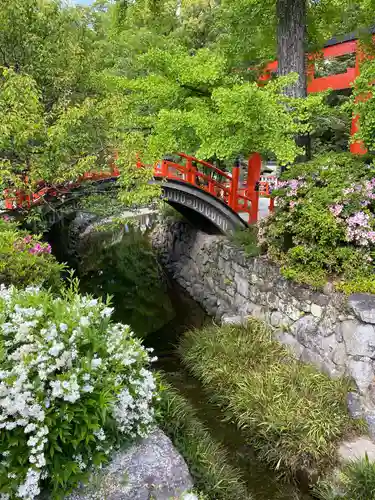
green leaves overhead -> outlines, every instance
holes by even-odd
[[[47,112],[41,102],[41,93],[34,79],[30,75],[16,73],[15,70],[3,68],[0,79],[0,109],[2,120],[0,127],[0,166],[1,182],[4,188],[8,183],[32,189],[39,180],[43,179],[52,183],[58,183],[73,179],[94,166],[100,151],[106,147],[103,130],[106,113],[93,99],[87,98],[79,104],[56,106],[53,111]],[[27,175],[27,180],[21,177],[22,172]]]
[[[255,83],[259,74],[255,68],[274,58],[276,53],[275,0],[174,0],[98,1],[91,7],[73,7],[56,0],[4,0],[0,14],[0,110],[3,118],[0,127],[0,168],[2,188],[9,182],[19,185],[26,182],[19,173],[27,174],[26,190],[42,178],[53,184],[73,180],[87,169],[106,170],[112,152],[117,149],[124,178],[122,200],[129,200],[132,171],[138,152],[145,163],[153,162],[168,152],[180,150],[208,159],[216,158],[230,163],[238,154],[247,155],[255,150],[278,159],[279,163],[291,163],[299,152],[294,142],[296,135],[314,131],[328,114],[320,96],[310,96],[305,100],[286,100],[282,89],[294,78],[276,80],[260,88]],[[361,26],[368,21],[373,0],[359,0],[357,11],[348,9],[344,17],[340,11],[343,3],[336,0],[309,1],[309,46],[313,48],[334,34],[346,33],[356,23]],[[148,176],[138,176],[135,184],[141,186]],[[139,199],[155,192],[145,187]]]

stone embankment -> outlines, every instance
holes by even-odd
[[[332,377],[346,375],[354,379],[357,390],[348,394],[348,407],[354,417],[364,416],[375,439],[375,295],[357,294],[349,297],[335,292],[332,285],[327,284],[322,292],[290,282],[281,276],[279,268],[264,257],[248,258],[240,249],[223,237],[210,235],[197,231],[184,221],[161,223],[155,230],[152,237],[154,247],[158,252],[162,263],[180,285],[218,321],[227,322],[237,322],[245,320],[250,315],[266,322],[274,329],[275,335],[282,343],[288,345],[300,360],[312,363]]]

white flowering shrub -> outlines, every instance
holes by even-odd
[[[128,325],[111,323],[112,309],[102,301],[78,294],[74,284],[57,299],[48,291],[29,287],[22,291],[0,285],[0,500],[17,498],[34,499],[45,486],[55,495],[65,493],[79,481],[84,480],[90,466],[100,466],[107,458],[113,448],[121,443],[147,434],[153,423],[153,399],[155,395],[155,380],[147,368],[151,360],[148,352],[133,335]]]

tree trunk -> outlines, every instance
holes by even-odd
[[[306,60],[305,48],[307,13],[307,4],[306,0],[277,0],[277,5],[276,10],[278,22],[277,33],[278,57],[278,74],[281,76],[294,72],[298,74],[298,79],[296,82],[285,89],[285,94],[292,97],[303,98],[307,97]],[[305,161],[311,158],[310,136],[306,135],[296,137],[296,141],[297,145],[304,148],[305,154],[297,159],[297,161]]]
[[[277,14],[278,24],[277,33],[278,55],[278,72],[280,76],[287,75],[293,71],[299,75],[297,82],[286,89],[286,94],[295,97],[306,97],[307,93],[306,88],[306,65],[305,48],[306,26],[306,0],[277,0]]]

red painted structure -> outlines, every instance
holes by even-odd
[[[233,167],[231,174],[222,171],[210,163],[182,153],[178,153],[179,161],[175,162],[167,160],[158,161],[154,166],[154,178],[177,180],[197,186],[215,197],[220,199],[236,212],[248,214],[248,223],[257,222],[259,196],[270,197],[270,184],[260,176],[261,170],[261,156],[257,153],[253,153],[248,159],[248,172],[246,185],[240,185],[240,167]],[[339,90],[350,88],[360,72],[360,63],[364,57],[357,40],[349,40],[342,42],[332,43],[320,52],[308,55],[308,93],[320,92],[328,89]],[[35,193],[27,194],[20,192],[12,193],[8,189],[5,198],[5,208],[9,210],[28,207],[40,203],[45,195],[54,196],[65,194],[87,180],[96,181],[108,178],[116,178],[121,174],[116,166],[112,165],[109,173],[86,173],[75,182],[58,187],[51,187],[42,182]],[[355,67],[347,69],[345,73],[315,78],[314,62],[319,58],[330,59],[355,52]],[[271,78],[272,73],[276,72],[278,63],[274,61],[266,66],[259,80],[265,82]],[[363,155],[366,151],[361,143],[351,143],[350,149],[352,153]],[[351,129],[352,136],[357,130],[358,117],[353,117]],[[270,202],[270,209],[273,210],[273,198]],[[138,162],[138,167],[145,166]]]
[[[248,160],[249,164],[248,169],[250,176],[245,186],[240,184],[240,167],[236,166],[232,168],[232,172],[230,173],[224,171],[207,162],[183,153],[177,153],[179,161],[163,160],[155,163],[153,167],[153,175],[155,179],[168,180],[173,180],[190,184],[199,188],[222,201],[230,207],[234,212],[247,214],[248,223],[253,223],[257,221],[259,190],[254,189],[259,182],[261,167],[261,156],[255,152]],[[136,165],[140,168],[147,167],[140,160]],[[249,186],[254,187],[249,189]]]
[[[337,90],[342,90],[351,88],[355,79],[360,75],[360,63],[364,60],[365,56],[360,47],[360,42],[357,40],[350,40],[328,45],[319,52],[308,55],[307,74],[308,85],[307,90],[308,93],[317,93],[328,89]],[[319,59],[329,59],[355,53],[355,67],[348,67],[345,73],[331,75],[324,77],[315,78],[315,62]],[[277,60],[267,65],[259,81],[266,81],[270,79],[273,73],[277,73],[278,65]],[[354,154],[363,154],[367,152],[360,142],[355,142],[350,145],[350,151]],[[358,130],[358,116],[354,116],[352,121],[351,132],[352,137]]]

